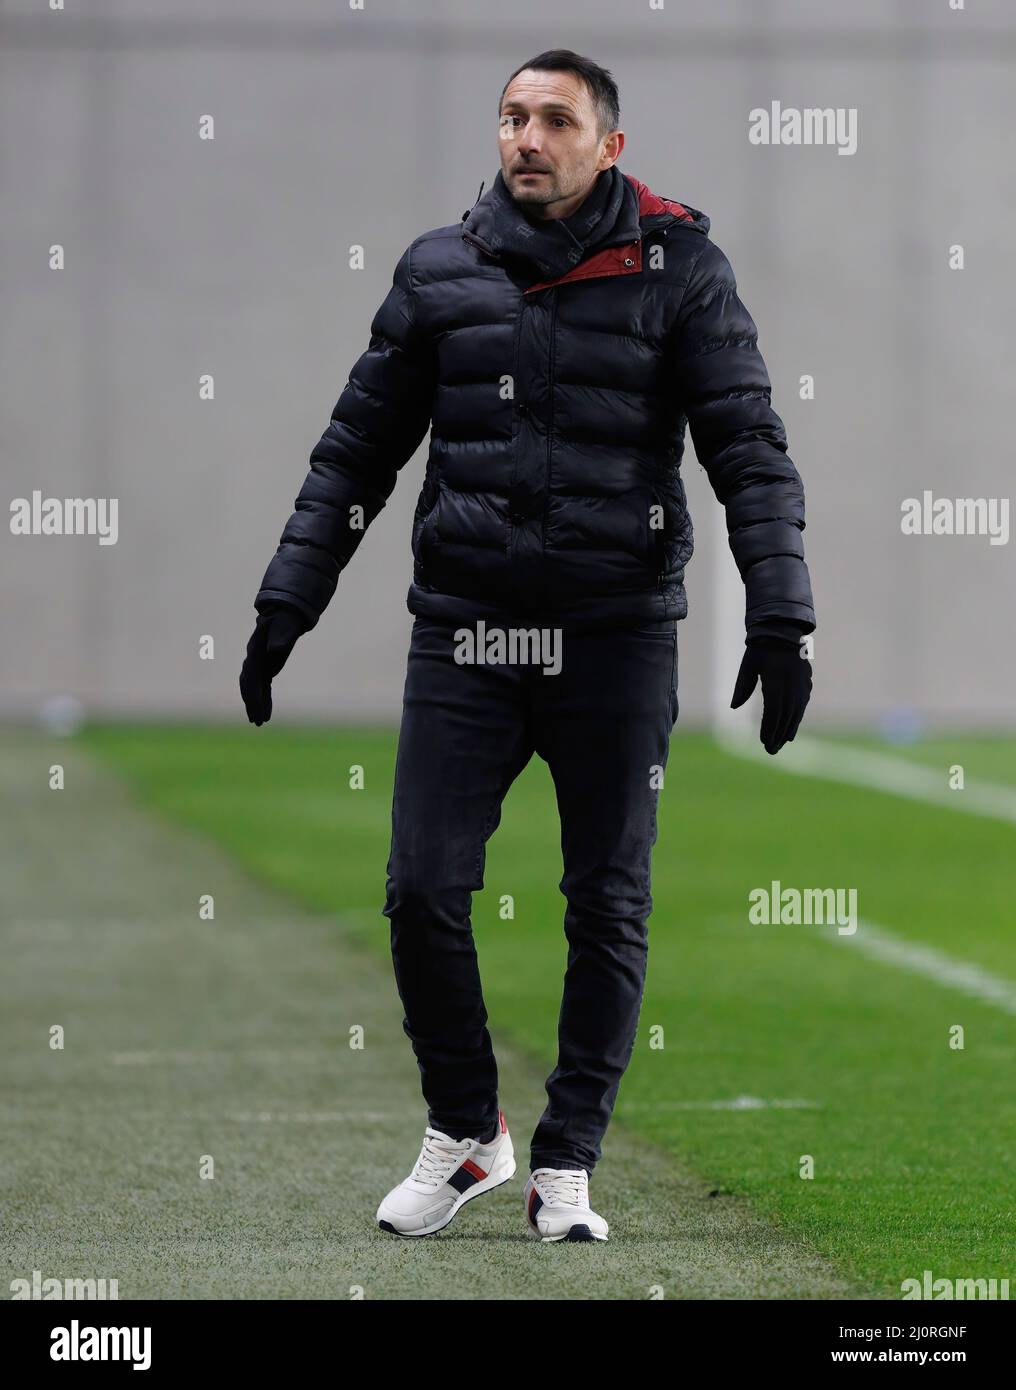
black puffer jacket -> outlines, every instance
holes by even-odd
[[[688,610],[682,576],[694,544],[680,468],[686,422],[716,495],[725,506],[731,549],[745,583],[747,632],[814,628],[811,589],[803,554],[804,496],[800,477],[787,454],[784,426],[770,406],[770,382],[756,343],[756,326],[738,296],[730,263],[708,236],[708,216],[654,194],[641,182],[618,172],[617,207],[576,265],[547,283],[532,256],[529,226],[500,179],[459,223],[428,232],[413,242],[396,266],[393,286],[372,322],[370,344],[349,375],[256,598],[258,610],[280,600],[298,607],[313,625],[333,595],[337,579],[432,423],[428,463],[411,533],[415,577],[407,598],[411,612],[453,622],[521,614],[569,630],[684,617]]]

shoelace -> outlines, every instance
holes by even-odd
[[[428,1128],[425,1132],[425,1136],[420,1155],[411,1175],[411,1180],[436,1187],[446,1180],[450,1170],[461,1156],[469,1140],[457,1141],[449,1141]]]
[[[550,1196],[552,1204],[567,1204],[584,1207],[588,1206],[587,1174],[583,1171],[564,1170],[559,1172],[540,1174],[537,1180],[541,1189]]]

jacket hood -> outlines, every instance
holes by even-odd
[[[677,224],[687,226],[706,236],[710,230],[710,218],[702,211],[654,193],[646,184],[629,174],[623,174],[623,199],[612,229],[596,245],[596,249],[637,244],[648,233]],[[499,259],[506,255],[526,259],[526,246],[506,242],[504,212],[505,200],[512,202],[499,170],[494,183],[462,218],[462,235],[492,257]]]
[[[711,224],[709,216],[691,205],[657,195],[646,184],[626,173],[625,178],[630,184],[637,198],[640,223],[644,230],[648,223],[654,227],[676,222],[689,226],[704,235],[708,234]]]

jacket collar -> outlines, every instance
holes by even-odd
[[[689,223],[702,232],[709,232],[709,219],[705,214],[654,194],[645,184],[613,166],[601,176],[601,181],[612,175],[609,184],[600,183],[571,218],[539,223],[529,219],[510,195],[499,171],[491,188],[463,218],[462,236],[495,260],[519,270],[526,279],[537,278],[527,286],[527,292],[568,281],[641,271],[643,234],[680,222]],[[581,217],[585,208],[592,207],[592,217]]]
[[[523,206],[513,199],[500,171],[488,192],[478,200],[464,222],[463,235],[491,256],[517,269],[525,278],[555,279],[573,270],[591,250],[618,235],[629,242],[637,233],[636,201],[616,165],[600,175],[588,197],[570,218],[541,220],[528,216]]]

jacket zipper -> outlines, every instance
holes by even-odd
[[[514,526],[512,518],[511,499],[517,478],[520,445],[518,435],[518,421],[519,403],[516,396],[519,380],[519,366],[521,351],[521,341],[524,325],[524,317],[528,306],[524,292],[520,297],[514,345],[512,373],[512,392],[513,414],[515,421],[515,432],[511,475],[509,481],[509,494],[506,518],[506,535],[505,552],[507,560],[511,561]]]
[[[658,491],[655,487],[652,491],[653,501],[661,506],[663,510],[663,527],[659,530],[654,532],[656,575],[657,587],[662,593],[665,581],[666,559],[665,545],[666,541],[666,522],[667,514],[665,504]],[[660,234],[661,242],[666,241],[670,226],[664,226],[655,230]]]
[[[554,412],[554,380],[556,317],[558,297],[556,291],[552,289],[552,294],[549,333],[547,441],[545,492],[542,534],[542,548],[545,554],[549,504],[551,493],[551,478]]]

